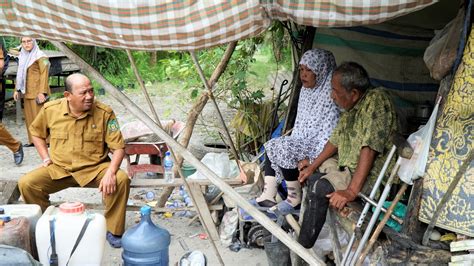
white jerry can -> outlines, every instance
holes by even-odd
[[[43,265],[50,265],[50,261],[53,248],[51,238],[55,239],[54,244],[58,260],[58,265],[100,265],[104,251],[106,238],[106,222],[103,215],[95,213],[88,213],[85,209],[84,203],[76,202],[62,203],[59,207],[49,206],[36,224],[36,240],[39,259]],[[86,228],[79,243],[71,257],[71,253],[83,228]]]

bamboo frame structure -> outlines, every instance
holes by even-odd
[[[163,130],[163,126],[161,122],[150,98],[141,76],[139,73],[132,55],[130,51],[127,48],[126,52],[130,62],[135,74],[137,81],[138,81],[144,95],[151,110],[156,122],[156,124],[159,128]],[[190,186],[183,174],[180,166],[177,166],[176,170],[182,179],[185,186],[190,195],[193,202],[197,202],[196,196]],[[215,242],[216,240],[210,237],[208,239],[212,246],[218,260],[221,265],[225,265],[224,264],[222,257],[217,247]],[[195,204],[196,209],[199,216],[202,222],[201,223],[205,230],[208,235],[211,235],[210,230],[207,225],[203,220],[203,215],[199,204]],[[178,161],[176,155],[171,147],[169,147],[169,151],[170,151],[174,161]]]
[[[298,255],[311,265],[325,265],[325,263],[320,259],[311,255],[305,248],[295,241],[284,231],[264,214],[258,210],[243,198],[206,166],[201,162],[188,150],[171,137],[162,129],[138,106],[117,89],[96,70],[76,54],[64,44],[56,41],[50,42],[54,45],[72,60],[87,74],[102,85],[106,91],[140,120],[150,126],[148,127],[163,140],[178,154],[179,154],[205,176],[239,206],[248,213],[263,226]]]

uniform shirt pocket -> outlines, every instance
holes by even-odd
[[[104,143],[103,138],[103,133],[100,131],[96,131],[94,132],[85,132],[84,135],[84,150],[90,153],[95,154],[99,154],[103,153],[103,147]]]
[[[65,148],[63,147],[68,144],[68,133],[62,132],[53,132],[51,135],[51,144],[52,148],[59,147]]]

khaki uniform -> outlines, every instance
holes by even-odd
[[[48,58],[42,57],[36,61],[27,69],[26,88],[24,99],[24,107],[25,123],[27,128],[28,136],[29,143],[32,143],[31,133],[29,128],[31,124],[44,104],[38,105],[35,100],[39,93],[50,95],[51,93],[49,85],[49,68],[50,64]]]
[[[13,152],[17,152],[20,148],[21,143],[12,136],[4,126],[1,122],[0,124],[0,145],[5,145]]]
[[[98,187],[110,164],[109,149],[115,150],[125,148],[124,141],[115,116],[111,108],[97,101],[87,113],[77,119],[69,114],[68,103],[66,99],[59,99],[45,104],[43,108],[30,126],[31,135],[44,139],[50,136],[50,156],[53,163],[46,167],[41,167],[23,176],[19,181],[20,191],[26,203],[32,203],[39,204],[44,211],[49,204],[49,194],[59,191],[68,187]],[[124,171],[118,170],[116,174],[116,181],[117,187],[115,193],[104,198],[106,207],[105,214],[108,231],[115,235],[123,235],[125,224],[125,215],[130,186],[130,180]]]
[[[0,121],[0,145],[6,145],[12,152],[16,152],[19,150],[21,143],[12,136]],[[0,61],[3,61],[4,59],[2,47],[0,45]],[[2,82],[3,77],[0,77],[0,91],[3,91]],[[2,73],[2,69],[0,67],[0,74]],[[1,109],[0,112],[2,111]]]

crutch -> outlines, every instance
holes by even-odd
[[[401,161],[401,157],[399,157],[394,168],[393,169],[389,178],[386,184],[375,210],[373,213],[368,225],[360,241],[356,251],[353,256],[351,262],[348,264],[352,266],[355,264],[370,235],[375,224],[381,211],[381,209],[390,191],[392,184],[400,166]]]
[[[369,210],[371,202],[367,201],[364,206],[363,210],[359,218],[352,234],[341,262],[341,265],[345,265],[348,261],[351,249],[356,239],[356,233],[361,229],[366,216]],[[393,145],[380,173],[379,174],[369,196],[370,199],[373,200],[382,181],[386,171],[396,150],[396,146]]]

